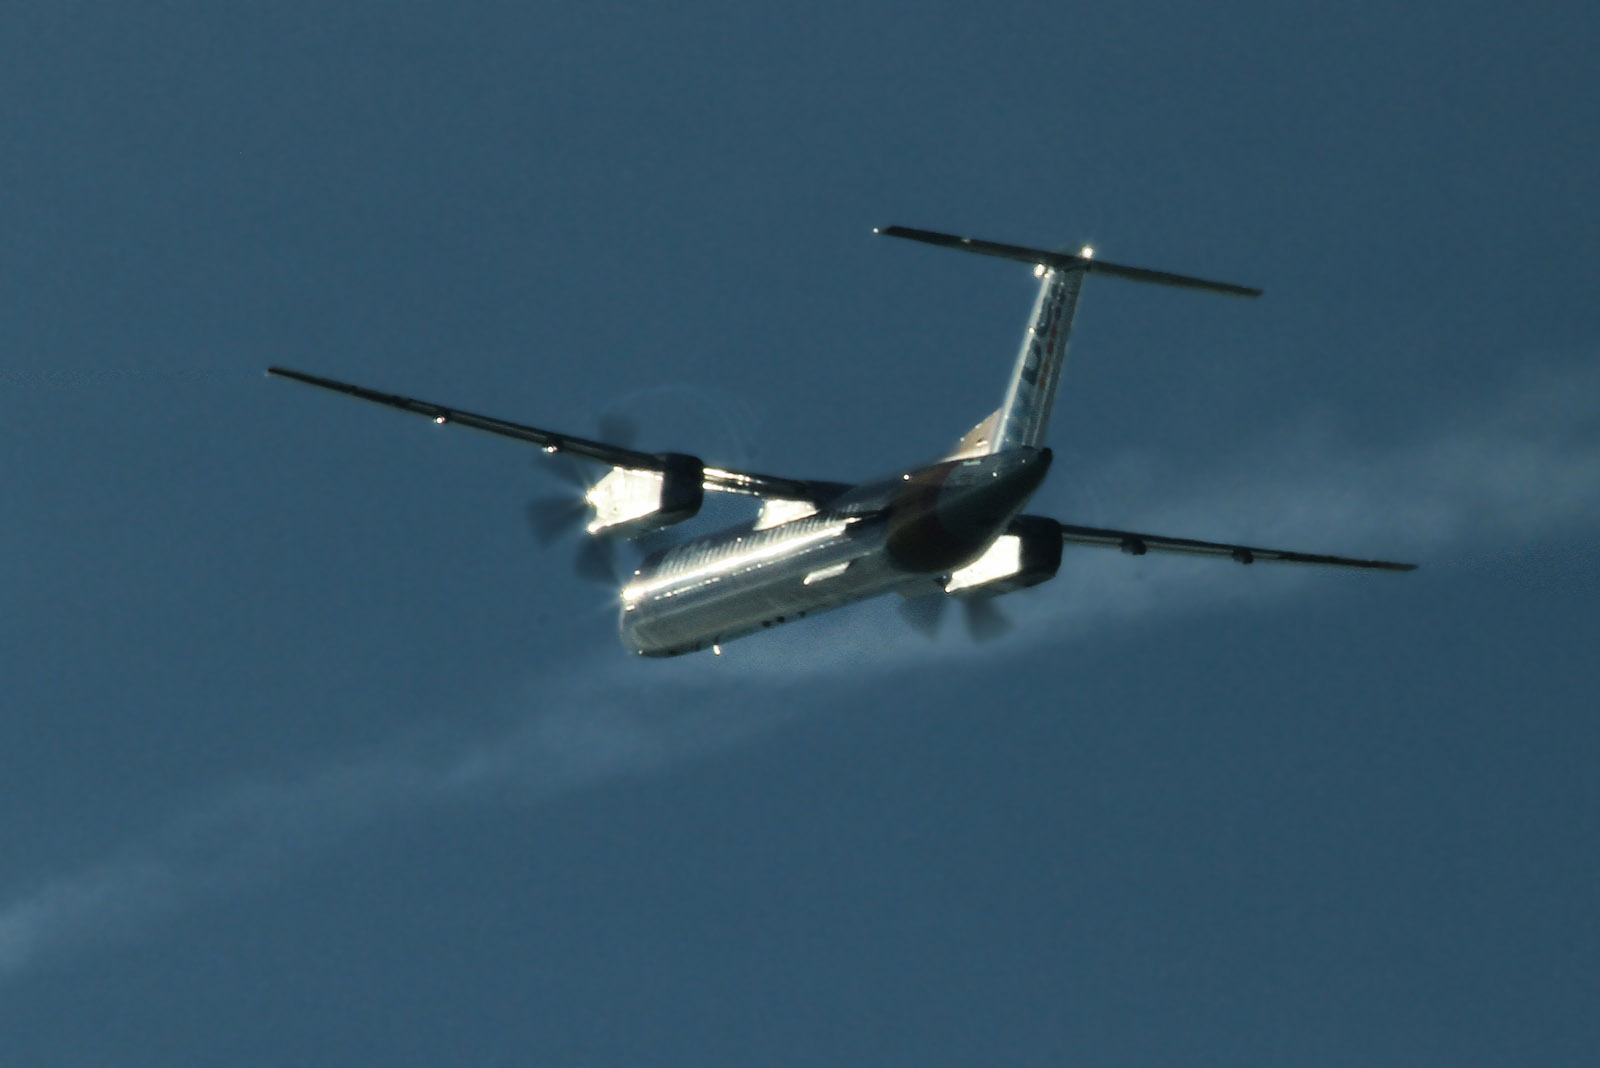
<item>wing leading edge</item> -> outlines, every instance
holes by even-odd
[[[1061,532],[1064,543],[1114,547],[1133,555],[1143,555],[1148,552],[1166,552],[1196,555],[1228,557],[1239,563],[1278,562],[1392,571],[1410,571],[1416,569],[1416,564],[1369,560],[1162,536],[1126,531],[1061,524]]]
[[[551,453],[566,453],[580,459],[635,470],[664,471],[667,461],[663,456],[521,424],[279,367],[268,367],[268,373],[430,418],[436,423],[458,425],[534,444]],[[705,490],[768,498],[803,500],[820,503],[837,494],[843,487],[834,483],[793,479],[706,466],[703,474]]]

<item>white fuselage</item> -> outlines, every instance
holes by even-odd
[[[887,525],[884,519],[819,515],[760,530],[745,530],[694,540],[674,549],[652,567],[642,569],[622,590],[621,634],[627,647],[642,655],[667,656],[690,652],[910,584],[921,577],[893,566],[885,552]]]
[[[620,636],[631,650],[645,656],[677,656],[896,589],[930,581],[976,559],[997,539],[1039,484],[1049,466],[1049,451],[1022,447],[1005,453],[945,461],[851,489],[818,513],[763,529],[745,527],[692,540],[649,558],[621,590]]]

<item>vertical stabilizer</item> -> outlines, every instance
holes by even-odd
[[[1084,271],[1076,268],[1047,268],[1039,265],[1035,272],[1043,280],[1002,406],[965,434],[948,458],[958,458],[984,455],[1019,446],[1043,447],[1064,362]]]
[[[958,443],[954,450],[945,458],[955,459],[989,454],[995,436],[996,428],[1002,413],[998,408],[969,431]]]
[[[1005,397],[987,451],[991,453],[1022,446],[1042,447],[1048,427],[1085,271],[1080,267],[1053,268],[1040,265],[1035,271],[1041,278],[1041,287]]]

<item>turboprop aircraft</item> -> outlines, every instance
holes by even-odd
[[[276,367],[270,373],[452,424],[501,435],[610,469],[585,492],[586,533],[593,538],[638,538],[694,517],[708,492],[758,497],[760,512],[751,522],[652,552],[621,586],[620,634],[626,647],[642,656],[667,657],[713,648],[734,639],[884,593],[901,593],[913,619],[937,618],[922,608],[957,599],[969,604],[977,634],[993,628],[992,599],[1054,578],[1066,545],[1110,547],[1135,556],[1161,551],[1217,557],[1242,564],[1287,563],[1398,571],[1416,566],[1062,523],[1043,516],[1020,514],[1052,465],[1046,434],[1082,284],[1091,274],[1252,298],[1261,290],[1104,262],[1087,247],[1076,253],[1048,251],[894,226],[875,232],[1030,264],[1041,285],[1002,404],[938,460],[858,483],[797,479],[718,467],[686,454],[644,452],[619,444],[590,440]]]

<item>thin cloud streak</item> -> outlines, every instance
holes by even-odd
[[[536,709],[499,734],[443,748],[399,740],[378,753],[306,776],[237,789],[84,870],[10,893],[0,906],[0,982],[66,953],[143,932],[196,899],[243,892],[372,823],[412,808],[502,800],[527,804],[624,776],[650,773],[766,734],[806,712],[803,702],[752,699],[751,694],[827,677],[853,682],[931,660],[928,642],[892,619],[893,604],[880,601],[731,646],[723,658],[640,663],[608,648],[528,696]],[[1478,560],[1600,521],[1600,372],[1539,378],[1506,398],[1497,410],[1406,445],[1384,449],[1353,447],[1325,429],[1301,430],[1178,487],[1156,479],[1136,456],[1114,461],[1120,523],[1154,531],[1354,554],[1413,556],[1429,567]],[[1404,577],[1233,565],[1225,562],[1071,550],[1058,580],[1007,602],[1019,630],[996,648],[947,637],[937,645],[939,662],[1022,655],[1040,646],[1246,601],[1322,595],[1338,582],[1407,581]]]
[[[377,755],[329,767],[311,776],[241,787],[171,822],[112,857],[69,876],[44,882],[0,904],[0,981],[14,980],[43,961],[97,942],[122,940],[177,912],[194,900],[241,892],[360,831],[365,825],[412,809],[497,799],[521,805],[633,774],[643,774],[726,747],[773,728],[797,713],[780,709],[752,709],[732,699],[720,680],[699,679],[690,664],[666,664],[646,681],[648,664],[617,670],[616,654],[608,649],[552,687],[546,682],[529,699],[541,708],[501,734],[444,747],[399,740]],[[645,692],[669,695],[667,700],[640,700]]]

